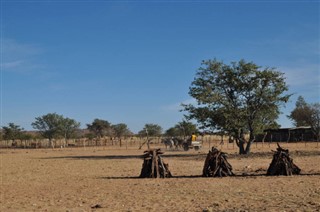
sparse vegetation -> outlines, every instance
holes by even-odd
[[[238,62],[234,62],[228,65],[215,59],[211,60],[203,61],[190,88],[189,95],[197,100],[197,105],[189,104],[184,106],[186,112],[188,112],[188,118],[197,120],[197,122],[203,126],[201,128],[221,131],[235,138],[240,154],[246,154],[250,153],[250,148],[255,139],[256,134],[267,128],[277,125],[276,120],[280,112],[280,106],[288,101],[290,95],[284,93],[288,90],[285,80],[284,74],[272,68],[262,68],[254,63],[241,60]],[[244,136],[245,132],[249,134],[248,141]]]
[[[296,106],[293,111],[292,111],[288,117],[289,118],[293,121],[293,123],[296,127],[305,126],[310,126],[314,135],[319,142],[320,138],[320,103],[316,103],[310,104],[306,103],[306,102],[302,96],[299,96],[296,102]]]
[[[66,140],[65,141],[73,136],[75,132],[79,127],[80,123],[74,120],[69,118],[65,118],[61,115],[54,113],[49,113],[47,114],[39,117],[35,117],[36,121],[32,123],[33,128],[38,130],[41,135],[45,138],[49,139],[50,146],[51,145],[54,149],[54,147],[55,146],[51,139],[62,137]]]
[[[144,150],[138,150],[139,143],[133,144],[129,148],[99,147],[87,147],[55,150],[41,149],[36,150],[30,149],[4,149],[0,150],[2,165],[0,169],[3,179],[0,190],[4,197],[1,203],[1,211],[91,211],[93,206],[100,205],[102,211],[201,211],[208,208],[212,211],[276,211],[284,209],[288,211],[319,211],[320,185],[319,149],[314,142],[309,144],[299,143],[282,143],[283,148],[289,149],[292,157],[301,170],[301,174],[293,177],[279,176],[266,177],[266,173],[273,156],[271,151],[277,148],[276,144],[262,146],[262,142],[252,146],[253,154],[249,156],[239,155],[232,145],[219,146],[219,140],[210,143],[228,154],[228,161],[232,166],[232,171],[237,177],[227,177],[215,179],[202,177],[203,166],[209,147],[208,141],[200,152],[190,151],[166,151],[162,158],[168,164],[173,177],[166,179],[143,179],[139,178],[143,161],[142,155]],[[151,148],[164,147],[159,144],[151,144]]]

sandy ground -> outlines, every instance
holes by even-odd
[[[315,143],[301,144],[283,144],[283,148],[289,148],[293,162],[303,170],[300,176],[290,176],[268,177],[264,175],[272,159],[272,150],[276,149],[275,144],[261,146],[261,144],[253,145],[251,157],[239,156],[236,148],[223,146],[217,147],[229,153],[229,162],[233,167],[236,176],[223,178],[205,178],[201,177],[204,160],[209,148],[205,146],[199,151],[174,151],[166,150],[163,159],[169,166],[174,177],[169,179],[139,179],[142,163],[141,155],[143,151],[134,146],[128,148],[110,147],[71,148],[61,149],[0,149],[1,165],[1,197],[0,201],[1,211],[161,211],[320,211],[320,149]]]

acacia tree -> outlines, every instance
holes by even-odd
[[[287,117],[292,120],[293,124],[297,127],[302,126],[308,126],[310,121],[309,121],[311,117],[312,113],[312,111],[310,105],[306,103],[306,102],[302,96],[299,96],[296,102],[295,107],[293,111],[292,110],[289,116],[287,116]]]
[[[3,129],[3,136],[4,140],[12,140],[13,144],[15,143],[15,140],[20,139],[23,137],[23,132],[21,131],[25,130],[18,125],[13,124],[15,123],[9,123],[8,126],[4,126]]]
[[[184,137],[184,138],[189,135],[198,131],[196,125],[191,122],[189,122],[185,120],[182,121],[177,123],[175,126],[168,129],[165,134],[168,136],[176,137],[177,136]]]
[[[139,132],[138,134],[141,135],[145,135],[147,134],[149,136],[161,136],[162,132],[162,127],[156,124],[152,124],[148,123],[150,124],[145,124],[144,128],[140,131]]]
[[[145,124],[144,128],[140,131],[137,133],[141,136],[147,136],[147,141],[148,149],[150,148],[149,137],[149,136],[154,137],[161,136],[162,132],[162,127],[156,124],[152,124],[148,123],[150,124]],[[140,150],[141,148],[144,143],[139,147]]]
[[[33,128],[39,130],[40,134],[45,138],[49,139],[49,145],[53,147],[51,148],[54,148],[54,143],[53,145],[52,139],[59,137],[61,131],[61,125],[63,118],[63,116],[55,113],[48,113],[48,114],[38,117],[34,118],[37,120],[31,124]]]
[[[180,129],[175,127],[172,127],[170,128],[165,131],[165,135],[171,137],[175,137],[183,135],[181,134],[181,130]]]
[[[126,124],[122,123],[114,125],[111,126],[113,130],[115,136],[119,139],[120,143],[120,147],[122,146],[122,142],[121,137],[126,136],[132,134],[130,130],[128,128]]]
[[[190,122],[183,120],[183,121],[176,124],[175,127],[180,130],[180,135],[181,135],[185,138],[187,136],[191,136],[192,133],[196,133],[198,131],[196,125],[191,122]]]
[[[296,106],[293,111],[291,111],[290,115],[287,117],[292,120],[294,125],[297,127],[302,126],[310,126],[313,133],[317,139],[318,142],[320,138],[320,105],[319,103],[309,104],[306,102],[302,96],[299,96],[296,102]]]
[[[40,134],[45,138],[49,139],[49,145],[53,147],[54,149],[54,143],[53,145],[52,139],[60,137],[64,137],[64,147],[67,139],[71,138],[74,134],[75,131],[79,128],[80,124],[80,123],[74,120],[75,119],[65,118],[61,115],[54,113],[49,113],[47,114],[39,117],[35,117],[36,121],[31,124],[33,128],[39,130]]]
[[[76,120],[68,118],[63,118],[61,119],[60,130],[64,137],[64,146],[66,145],[66,141],[74,136],[76,132],[76,130],[78,130],[80,126],[80,122],[77,122]]]
[[[272,68],[262,68],[252,62],[248,62],[241,60],[238,62],[233,62],[229,66],[215,59],[204,61],[196,74],[196,76],[189,89],[189,95],[197,100],[197,105],[188,104],[184,105],[184,110],[188,112],[187,118],[197,120],[201,125],[202,128],[211,128],[211,130],[220,130],[234,137],[241,155],[250,153],[250,148],[255,139],[255,135],[263,128],[276,125],[275,121],[280,113],[280,106],[288,101],[290,95],[284,94],[288,89],[285,81],[284,74]],[[249,140],[245,140],[244,133],[249,132]]]
[[[87,129],[93,133],[94,133],[97,138],[99,139],[107,135],[111,135],[112,134],[112,130],[111,125],[108,121],[99,119],[95,119],[92,123],[93,124],[87,124]]]

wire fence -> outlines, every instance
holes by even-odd
[[[151,146],[163,148],[165,145],[162,141],[163,137],[145,137],[131,136],[133,137],[118,138],[110,137],[106,137],[98,139],[90,139],[86,138],[74,139],[52,139],[51,141],[48,139],[17,140],[0,140],[0,148],[32,148],[36,149],[41,148],[61,148],[84,147],[97,147],[102,146],[106,147],[127,148],[131,148],[135,147],[140,148],[147,144],[148,140]],[[198,136],[197,139],[201,143],[202,147],[206,148],[217,147],[231,149],[238,149],[236,142],[227,136],[211,135],[206,135],[204,136]],[[252,148],[256,147],[260,147],[269,146],[278,142],[281,143],[292,143],[297,141],[274,141],[270,140],[266,142],[261,141],[252,143]],[[318,141],[299,141],[298,143],[303,143],[306,145],[309,143],[314,143],[316,142],[318,147]]]

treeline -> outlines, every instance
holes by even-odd
[[[264,133],[268,129],[277,129],[281,126],[276,122],[281,112],[280,108],[286,104],[293,94],[288,93],[289,89],[284,74],[274,68],[262,67],[254,63],[243,60],[227,64],[214,58],[213,60],[204,60],[196,73],[195,77],[189,88],[189,95],[194,99],[196,103],[188,104],[182,104],[186,120],[195,120],[200,129],[215,132],[232,137],[239,149],[239,154],[249,154],[252,143],[256,141],[259,134]],[[55,113],[51,113],[37,118],[31,125],[38,131],[37,135],[47,139],[51,142],[54,138],[62,138],[66,140],[76,136],[79,129],[80,123],[73,119],[67,118]],[[296,103],[296,107],[288,116],[296,127],[306,126],[310,127],[314,136],[319,142],[320,138],[320,102],[306,103],[303,97],[299,97]],[[124,123],[114,125],[105,120],[95,119],[91,124],[87,124],[88,133],[82,136],[89,138],[101,138],[105,136],[114,137],[121,137],[133,134]],[[154,124],[146,124],[142,130],[137,134],[140,136],[159,136],[164,134],[168,136],[180,136],[185,138],[198,130],[195,125],[186,121],[177,124],[163,133],[161,126]],[[2,138],[12,140],[19,138],[25,138],[31,135],[22,132],[23,130],[17,125],[11,123],[2,129]]]
[[[136,134],[131,131],[125,123],[113,124],[106,120],[98,119],[94,119],[92,123],[86,125],[86,129],[80,129],[80,123],[74,119],[62,116],[56,113],[48,113],[48,114],[35,118],[35,121],[31,124],[35,131],[26,131],[21,127],[14,123],[10,123],[6,126],[2,127],[1,132],[1,140],[10,141],[11,146],[17,146],[19,141],[21,146],[50,146],[52,147],[57,146],[56,141],[59,140],[58,146],[62,146],[64,147],[69,145],[67,142],[73,139],[83,139],[89,143],[93,141],[98,145],[97,141],[106,141],[108,138],[111,142],[115,140],[120,142],[120,146],[123,138],[134,137],[162,137],[160,136],[180,137],[185,138],[193,133],[199,132],[195,124],[184,120],[178,123],[164,132],[163,131],[162,127],[156,124],[145,124],[144,128],[142,129]],[[49,144],[42,144],[38,142],[48,142]],[[9,146],[7,141],[5,146]]]

